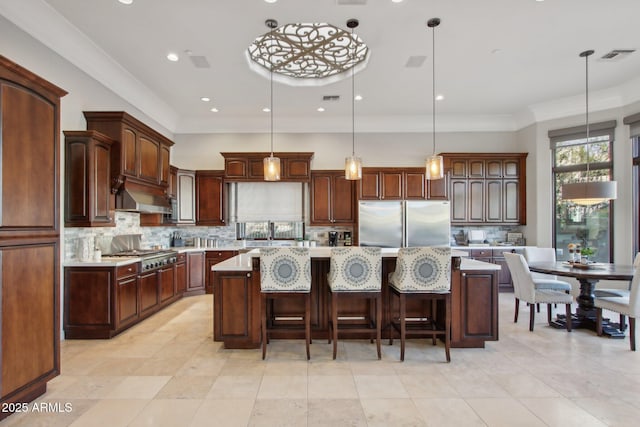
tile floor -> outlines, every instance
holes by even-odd
[[[399,362],[399,341],[392,347],[383,344],[383,360],[375,359],[375,346],[366,341],[340,341],[337,361],[331,360],[331,346],[318,339],[312,345],[312,361],[305,361],[303,341],[271,341],[266,361],[261,361],[261,350],[226,350],[212,340],[212,296],[187,297],[109,341],[62,341],[62,374],[49,383],[48,392],[36,402],[57,403],[59,409],[69,405],[71,410],[35,412],[13,415],[0,423],[0,427],[37,426],[383,426],[632,426],[640,420],[640,352],[629,352],[629,341],[599,338],[592,331],[577,330],[571,333],[547,327],[545,310],[537,316],[536,331],[529,333],[527,310],[523,310],[519,324],[513,324],[513,294],[500,294],[500,341],[488,343],[486,349],[452,349],[452,363],[445,363],[443,345],[433,347],[425,341],[409,342],[404,364]]]

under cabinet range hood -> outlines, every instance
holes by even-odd
[[[129,189],[124,189],[116,194],[116,210],[145,213],[164,214],[171,214],[172,212],[171,205],[166,197],[145,192]]]

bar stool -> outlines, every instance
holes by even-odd
[[[381,359],[381,329],[382,315],[381,274],[382,266],[381,249],[376,247],[341,247],[343,248],[331,248],[330,267],[328,278],[330,297],[329,344],[333,339],[333,359],[336,359],[339,332],[366,333],[370,334],[372,341],[375,334],[378,359]],[[364,326],[361,322],[356,322],[349,316],[339,317],[339,300],[362,299],[367,300],[370,305],[369,315]],[[375,312],[371,306],[375,304]]]
[[[411,248],[400,248],[398,252],[396,270],[389,277],[390,300],[389,307],[389,317],[392,327],[400,332],[401,346],[400,359],[404,362],[406,336],[419,336],[430,335],[435,346],[437,336],[444,336],[446,359],[450,363],[451,298],[451,249],[447,247],[413,247]],[[417,320],[407,318],[406,308],[408,299],[417,299],[431,301],[431,317],[422,316]],[[393,294],[399,297],[399,318],[394,318],[391,312]],[[438,322],[436,318],[437,306],[438,301],[444,301],[444,322]],[[389,344],[393,345],[393,330],[390,336]]]
[[[272,330],[272,319],[268,319],[269,303],[276,299],[295,298],[303,299],[305,304],[304,319],[307,361],[310,359],[310,353],[311,333],[310,328],[311,296],[311,266],[309,249],[298,247],[274,247],[260,249],[260,269],[261,303],[262,351],[262,357],[264,361],[266,354],[266,349],[269,338],[269,334]]]

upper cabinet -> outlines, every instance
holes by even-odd
[[[87,129],[98,131],[117,141],[112,147],[111,170],[112,187],[117,190],[125,179],[135,181],[144,184],[165,188],[169,185],[170,165],[170,150],[173,142],[159,133],[125,112],[93,112],[85,111],[84,115],[87,122]]]
[[[248,152],[240,152],[238,153],[221,153],[225,160],[224,179],[229,182],[236,181],[264,181],[263,166],[263,159],[271,154],[270,153]],[[311,175],[310,163],[314,153],[306,152],[288,152],[286,153],[274,153],[274,156],[280,158],[281,164],[281,181],[298,182],[309,182]]]
[[[110,189],[110,170],[111,148],[114,142],[112,139],[96,131],[64,131],[65,139],[65,207],[64,212],[65,226],[70,227],[115,226],[112,202],[113,198]]]
[[[224,217],[224,171],[196,171],[196,221],[197,225],[219,226],[226,225]]]
[[[425,172],[424,168],[363,168],[362,178],[359,182],[358,187],[358,199],[363,200],[448,200],[447,187],[447,177],[437,180],[427,181],[425,177]]]
[[[194,171],[178,169],[176,174],[177,186],[177,215],[174,215],[176,222],[182,224],[194,224],[196,221],[196,174]]]
[[[526,224],[526,161],[527,153],[444,153],[445,161],[445,167],[450,177],[449,189],[451,197],[451,218],[453,224],[479,224],[483,223],[498,224]]]
[[[355,181],[347,180],[343,170],[339,171],[313,171],[311,175],[310,197],[311,203],[311,212],[310,225],[351,225],[355,223],[355,215],[356,207],[355,198],[356,190]]]

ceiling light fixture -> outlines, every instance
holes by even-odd
[[[215,107],[214,107],[210,109],[210,111],[215,113],[219,112],[219,109]]]
[[[201,101],[205,102],[209,102],[211,99],[208,97],[201,97]]]
[[[561,196],[563,200],[568,200],[580,205],[589,206],[609,201],[617,198],[617,183],[614,181],[589,181],[589,149],[590,145],[589,116],[589,90],[588,57],[594,53],[593,49],[579,53],[579,56],[585,58],[585,67],[586,95],[585,99],[586,107],[586,112],[585,116],[586,124],[586,159],[587,163],[586,168],[586,180],[582,182],[571,183],[562,185],[561,192]]]
[[[358,180],[362,178],[362,160],[355,155],[355,80],[354,76],[355,72],[356,58],[356,44],[353,44],[353,61],[351,65],[351,86],[352,92],[351,96],[352,124],[352,155],[345,158],[345,178],[348,180]],[[349,19],[347,22],[347,27],[351,29],[351,37],[354,38],[354,29],[359,25],[359,21],[356,19]]]
[[[265,157],[263,161],[264,175],[264,181],[280,181],[280,176],[281,164],[279,158],[274,156],[273,147],[274,130],[273,125],[273,62],[269,62],[271,66],[269,71],[270,75],[270,105],[269,109],[270,115],[270,143],[271,153],[269,157]],[[278,25],[276,20],[272,19],[269,19],[264,22],[268,28],[270,28],[271,40],[273,43],[273,34]]]
[[[428,19],[427,26],[432,29],[432,92],[431,96],[432,102],[432,134],[433,148],[432,155],[428,156],[426,160],[426,179],[431,180],[442,179],[444,176],[443,156],[436,155],[436,103],[435,80],[435,28],[440,24],[441,20],[437,18]]]
[[[166,55],[168,60],[173,62],[177,62],[179,59],[178,55],[174,53],[170,53]]]
[[[133,2],[133,0],[117,0],[122,4],[127,5],[131,5]]]

